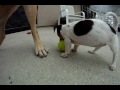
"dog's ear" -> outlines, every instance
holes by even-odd
[[[60,31],[62,27],[61,23],[59,26],[58,23],[57,21],[53,27],[54,33],[57,28],[57,31]]]
[[[57,32],[61,32],[60,31],[62,27],[62,25],[57,25],[57,24],[53,26],[54,31],[54,33],[57,28]]]
[[[57,35],[58,35],[60,40],[64,40],[64,39],[60,32],[62,29],[62,25],[58,25],[57,28]]]
[[[57,21],[53,27],[54,33],[58,25]]]
[[[60,34],[60,30],[62,29],[62,25],[58,25],[57,28],[57,34]]]

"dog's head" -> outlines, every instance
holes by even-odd
[[[57,30],[57,35],[59,36],[60,40],[64,40],[63,37],[60,32],[62,30],[62,26],[66,24],[66,17],[61,17],[60,20],[60,25],[58,25],[58,19],[57,21],[53,28],[55,33],[56,28]]]
[[[62,29],[62,25],[55,25],[54,28],[54,33],[57,28],[57,34],[60,40],[64,40],[64,39],[60,32]]]

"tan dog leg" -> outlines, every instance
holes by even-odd
[[[0,13],[1,11],[0,16],[0,46],[5,38],[5,26],[8,19],[17,8],[19,6],[15,5],[0,5]]]
[[[37,30],[36,29],[36,23],[37,9],[37,5],[23,5],[23,6],[25,10],[26,15],[30,24],[31,28],[32,35],[35,43],[35,49],[36,55],[40,55],[40,57],[43,57],[47,56],[48,52],[48,50],[44,48],[44,47],[41,41]]]
[[[0,29],[0,46],[5,38],[5,31],[3,26],[1,26]]]

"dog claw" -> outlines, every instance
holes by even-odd
[[[41,48],[43,49],[37,49],[36,47],[35,52],[37,56],[40,56],[40,58],[46,57],[48,53],[48,50],[44,48],[45,49]]]

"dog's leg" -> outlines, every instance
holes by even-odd
[[[48,51],[44,46],[41,40],[40,39],[38,32],[36,29],[36,23],[37,9],[37,5],[23,5],[23,6],[25,10],[26,15],[30,24],[31,28],[32,35],[35,43],[35,49],[36,55],[40,55],[40,57],[43,57],[47,56],[48,52]]]
[[[119,46],[118,42],[119,44],[118,40],[119,42],[118,38],[114,38],[116,39],[111,43],[110,42],[110,46],[109,44],[111,50],[113,53],[113,60],[110,66],[109,65],[110,70],[113,70],[111,71],[115,70],[116,66],[116,62],[118,57],[119,47]]]
[[[64,58],[68,57],[69,53],[70,55],[71,49],[71,40],[68,38],[64,38],[65,46],[65,53],[61,53],[61,57],[65,57]]]
[[[99,50],[101,47],[101,46],[97,47],[94,47],[96,48],[92,51],[88,51],[88,53],[92,54],[96,54],[94,53]]]
[[[80,45],[74,44],[74,46],[72,50],[72,52],[76,52],[79,46]]]
[[[15,5],[0,5],[0,13],[1,11],[0,16],[0,46],[5,38],[5,25],[8,19],[17,8],[19,6]]]
[[[5,34],[4,25],[0,27],[0,47],[5,38]]]
[[[0,10],[1,13],[0,16],[1,14],[0,19],[0,46],[5,38],[5,26],[8,19],[12,14],[19,6],[20,5],[1,5]]]

